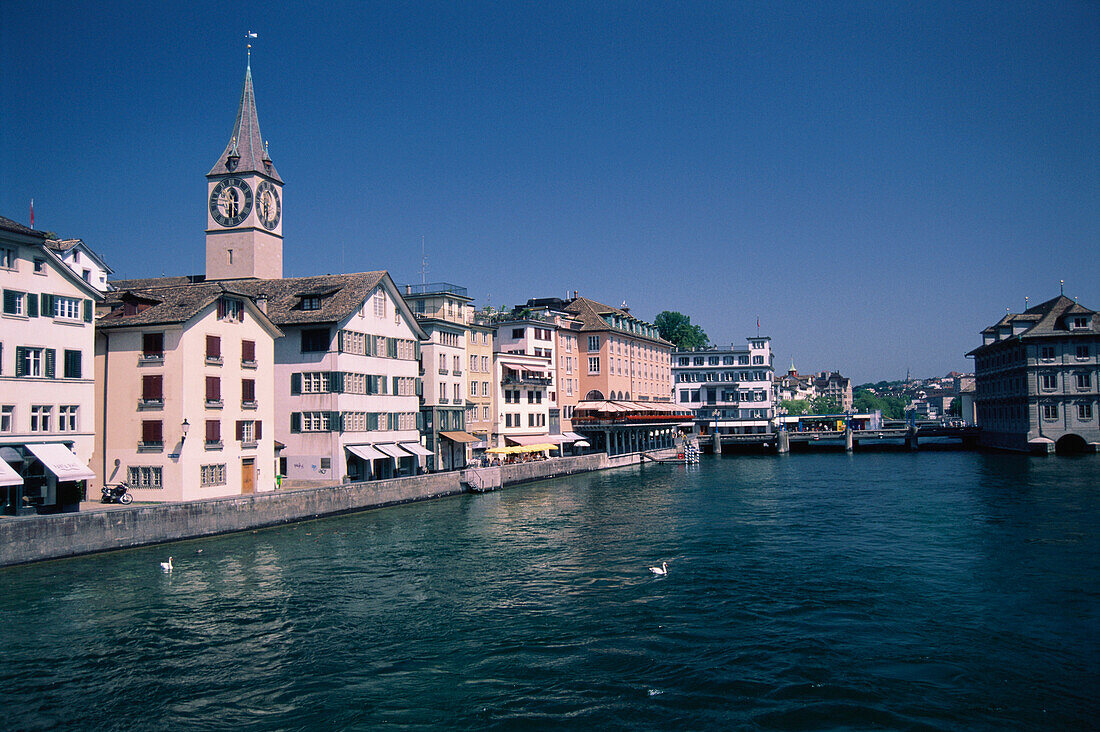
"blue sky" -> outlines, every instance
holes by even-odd
[[[420,281],[421,237],[429,260],[428,279],[465,285],[478,303],[510,304],[575,291],[650,319],[663,309],[684,311],[718,343],[740,342],[757,330],[772,336],[781,369],[793,358],[800,371],[839,369],[859,382],[968,369],[979,331],[1006,311],[1058,295],[1058,280],[1085,305],[1100,309],[1100,8],[1096,2],[1010,3],[475,2],[327,3],[312,8],[255,2],[96,5],[8,0],[0,5],[0,214],[26,223],[33,196],[37,227],[88,241],[122,277],[199,272],[203,267],[206,174],[227,142],[243,80],[246,31],[255,31],[252,68],[262,129],[284,181],[284,270],[291,275],[387,268],[398,282]]]

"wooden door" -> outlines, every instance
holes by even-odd
[[[244,458],[242,461],[242,494],[252,494],[255,490],[255,462],[254,458]]]

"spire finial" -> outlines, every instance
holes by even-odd
[[[1061,280],[1060,281],[1060,294],[1064,296],[1064,279],[1063,279]]]
[[[1028,308],[1029,300],[1029,296],[1025,296],[1025,312]]]
[[[251,44],[250,41],[247,45],[247,66],[250,70],[250,54]],[[246,39],[253,39],[258,38],[258,34],[250,31],[246,33]]]

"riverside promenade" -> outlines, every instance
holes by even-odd
[[[0,567],[185,540],[251,530],[418,501],[489,490],[562,476],[641,463],[641,453],[611,457],[601,453],[486,468],[479,468],[378,481],[341,484],[331,486],[261,493],[197,501],[124,506],[102,506],[103,510],[40,516],[0,518]]]

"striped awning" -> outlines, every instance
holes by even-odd
[[[360,458],[369,462],[378,459],[384,459],[388,456],[375,449],[370,445],[344,445],[345,449]]]

